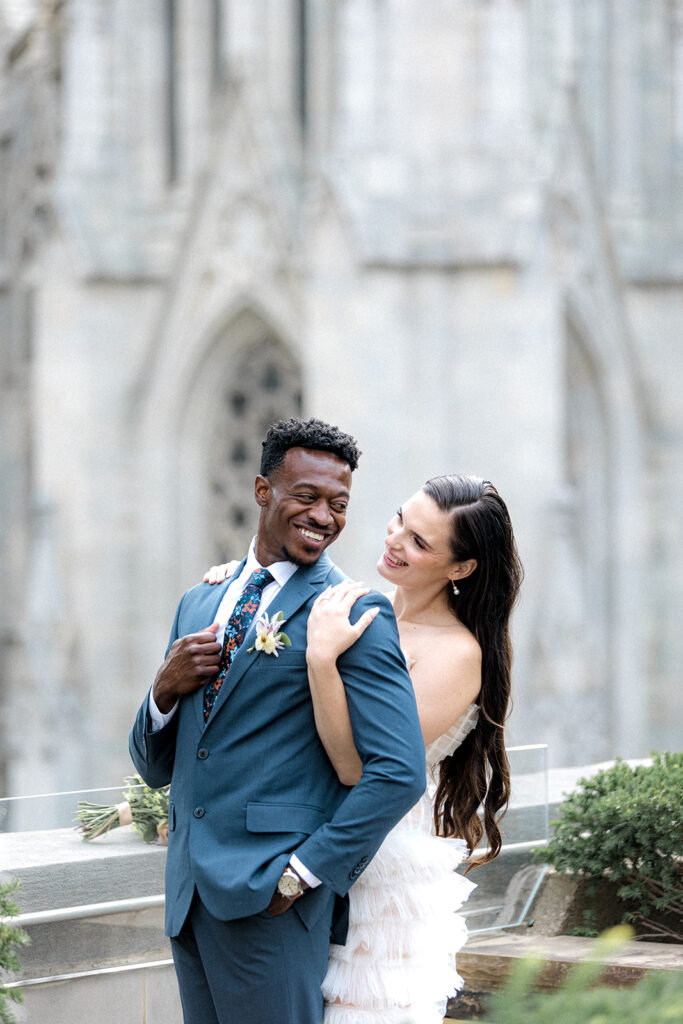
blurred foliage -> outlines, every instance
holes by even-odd
[[[561,987],[551,993],[534,991],[546,966],[544,962],[536,960],[523,960],[511,970],[502,989],[488,1001],[485,1020],[491,1024],[675,1024],[683,1020],[683,972],[649,972],[633,986],[628,988],[614,988],[596,984],[605,966],[598,961],[614,952],[634,934],[628,926],[619,926],[605,933],[595,946],[591,960],[572,969]]]
[[[19,912],[19,907],[11,898],[12,893],[19,889],[21,883],[17,880],[0,884],[0,979],[4,978],[6,974],[17,973],[21,967],[17,953],[17,947],[27,945],[30,941],[26,932],[11,923],[1,919],[15,917]],[[23,1001],[23,995],[20,989],[9,988],[0,981],[0,1023],[5,1024],[13,1024],[15,1018],[8,1005],[9,1000],[19,1003]]]

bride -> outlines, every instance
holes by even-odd
[[[508,621],[523,578],[507,508],[492,483],[475,477],[454,475],[432,478],[401,506],[390,521],[378,572],[396,588],[390,596],[415,693],[426,748],[429,788],[420,801],[387,837],[369,866],[350,890],[349,931],[345,947],[332,945],[324,987],[326,1024],[442,1024],[445,996],[463,986],[455,967],[455,954],[467,940],[464,921],[456,912],[475,885],[453,869],[469,858],[467,871],[498,856],[502,843],[498,820],[509,800],[509,770],[504,744],[504,724],[509,705],[511,652]],[[375,613],[369,610],[353,626],[348,618],[354,602],[370,588],[347,581],[327,590],[315,601],[308,623],[307,662],[317,730],[341,782],[353,786],[363,770],[355,747],[342,680],[335,661],[369,625]],[[205,576],[206,582],[220,582],[231,565],[213,567]],[[485,833],[488,850],[475,860],[470,856]]]

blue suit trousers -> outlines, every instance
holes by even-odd
[[[327,970],[334,895],[330,892],[324,909],[308,928],[297,911],[296,903],[283,914],[273,917],[265,911],[249,917],[225,921],[213,917],[195,893],[190,912],[179,935],[171,941],[185,1024],[322,1024],[324,1011],[321,984]]]

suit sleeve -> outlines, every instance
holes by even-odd
[[[417,802],[425,788],[425,752],[412,685],[400,647],[393,609],[384,596],[374,593],[356,602],[353,615],[354,621],[369,607],[380,605],[380,612],[359,640],[340,657],[338,665],[345,687],[356,747],[363,763],[362,779],[349,792],[331,820],[310,836],[295,852],[310,871],[340,895],[344,895],[366,866],[393,825]]]
[[[177,711],[162,729],[153,732],[148,708],[149,691],[138,711],[135,722],[129,736],[129,751],[138,774],[151,788],[160,788],[170,783],[175,759],[175,748],[178,724]],[[166,657],[174,641],[178,638],[178,626],[184,596],[178,604],[166,651]]]

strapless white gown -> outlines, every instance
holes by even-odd
[[[332,945],[328,970],[322,987],[325,1000],[325,1024],[442,1024],[446,1000],[464,984],[455,967],[455,955],[467,940],[465,920],[457,912],[476,885],[454,870],[468,854],[464,840],[439,838],[433,834],[432,816],[436,771],[441,760],[454,752],[477,723],[479,706],[472,704],[453,726],[426,749],[429,786],[421,799],[387,836],[379,850],[350,891],[350,920],[346,946]]]

